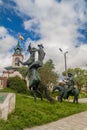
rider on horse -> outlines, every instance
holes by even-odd
[[[64,96],[63,95],[64,99],[68,99],[69,94],[74,88],[74,82],[73,75],[70,73],[68,73],[68,76],[66,84],[69,86],[67,87],[69,88],[65,89]]]

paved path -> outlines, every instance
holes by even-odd
[[[79,101],[77,102],[82,103],[87,103],[87,98],[82,98],[77,100]],[[72,100],[69,101],[72,102]]]
[[[87,130],[87,111],[84,112],[81,112],[81,113],[70,116],[57,121],[50,123],[44,125],[31,128],[27,128],[23,130]],[[83,99],[80,99],[79,102],[83,103],[87,103],[87,98]]]

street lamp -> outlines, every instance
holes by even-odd
[[[67,66],[66,55],[68,52],[69,51],[63,52],[63,51],[60,47],[59,50],[63,53],[64,57],[65,67],[65,71],[67,77]]]

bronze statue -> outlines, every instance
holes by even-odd
[[[43,49],[44,48],[42,44],[38,45],[39,48],[35,48],[33,47],[32,49],[31,44],[29,44],[28,49],[29,54],[30,52],[30,56],[28,60],[23,63],[20,61],[19,62],[24,65],[27,65],[28,66],[29,76],[29,87],[30,91],[32,91],[34,98],[35,102],[36,100],[36,94],[37,92],[40,96],[42,101],[42,93],[40,92],[38,87],[39,85],[40,84],[43,89],[44,89],[45,93],[46,96],[49,101],[52,102],[53,100],[49,94],[46,86],[42,84],[40,76],[38,72],[38,68],[41,67],[42,67],[44,58],[45,57],[45,53]],[[35,53],[38,52],[38,59],[39,60],[35,61]]]
[[[29,67],[29,69],[34,68],[38,69],[40,67],[43,65],[43,61],[45,56],[45,53],[43,49],[44,48],[42,44],[38,45],[39,49],[34,48],[36,49],[34,50],[38,52],[38,60],[36,61],[34,60]]]
[[[63,95],[64,99],[68,99],[68,96],[70,92],[74,89],[74,83],[75,85],[73,75],[70,73],[68,73],[68,77],[66,81],[68,81],[66,83],[68,87],[67,88],[64,93],[64,97]]]
[[[71,95],[72,96],[74,96],[73,103],[78,103],[79,90],[75,88],[74,87],[74,81],[71,73],[68,73],[68,77],[67,82],[63,84],[60,86],[57,85],[53,87],[52,93],[53,92],[56,90],[59,90],[59,94],[58,99],[59,102],[62,102],[63,97],[65,99],[69,99],[67,98]],[[68,85],[68,88],[65,87],[65,85]]]
[[[28,65],[28,68],[34,61],[35,63],[35,53],[37,50],[37,49],[33,47],[32,49],[31,44],[32,43],[30,43],[27,50],[30,54],[30,56],[28,60],[23,63],[24,62],[18,61],[23,65]]]

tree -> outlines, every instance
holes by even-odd
[[[53,84],[57,83],[58,78],[58,74],[54,71],[55,67],[52,60],[50,59],[44,64],[43,65],[39,70],[40,75],[41,77],[41,81],[46,85],[50,83],[55,83]]]
[[[23,80],[18,77],[9,77],[7,83],[7,87],[8,87],[14,90],[19,93],[26,93],[27,87],[26,88],[26,83],[23,81],[25,80]]]
[[[80,90],[82,86],[86,86],[87,84],[87,70],[85,70],[78,68],[70,68],[66,71],[72,73],[74,77],[75,81],[75,83],[78,87]],[[65,72],[63,72],[63,75],[65,75]]]
[[[27,76],[28,72],[28,68],[26,67],[22,67],[18,68],[18,70],[24,78]]]

